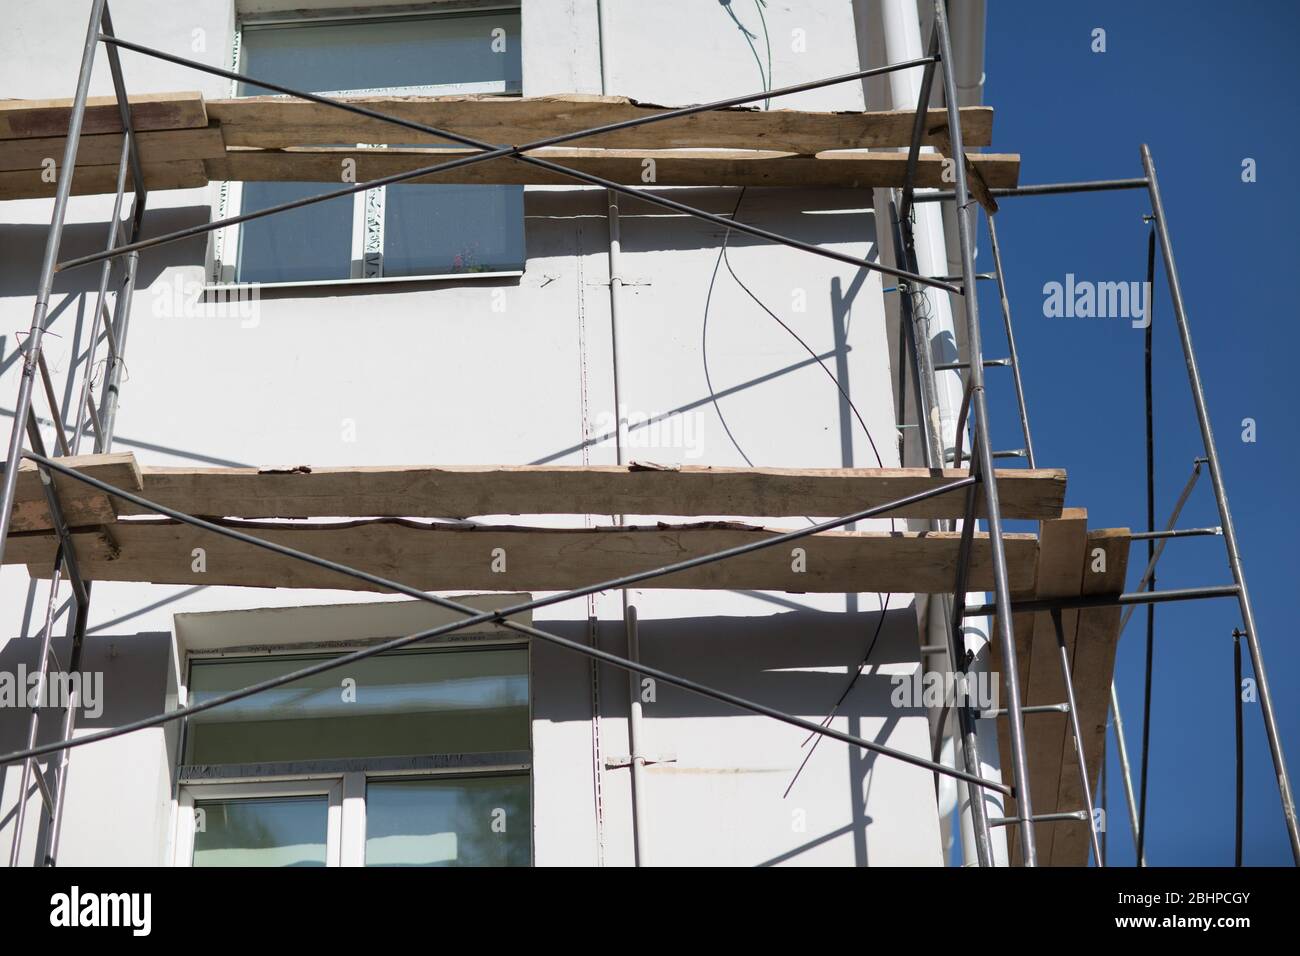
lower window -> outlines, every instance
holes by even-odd
[[[198,866],[528,866],[531,860],[528,652],[526,646],[462,647],[380,655],[195,715],[187,721],[180,778],[175,863]],[[191,703],[201,701],[324,658],[319,655],[193,661],[189,684]]]

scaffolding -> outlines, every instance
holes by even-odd
[[[26,806],[34,784],[45,818],[36,863],[56,863],[70,750],[179,719],[356,661],[475,626],[498,626],[617,668],[961,781],[982,797],[969,800],[978,864],[993,865],[992,828],[1009,827],[1023,866],[1043,863],[1035,825],[1061,822],[1084,831],[1096,865],[1106,862],[1094,819],[1093,788],[1064,615],[1092,610],[1126,617],[1102,620],[1113,644],[1135,607],[1173,601],[1236,598],[1243,626],[1234,635],[1238,676],[1242,637],[1250,654],[1292,852],[1300,864],[1300,834],[1255,619],[1190,331],[1151,151],[1141,147],[1141,178],[1024,186],[989,186],[996,165],[966,152],[945,3],[935,0],[928,52],[923,58],[696,106],[663,110],[504,146],[337,98],[304,92],[132,43],[115,35],[106,0],[92,0],[76,92],[66,115],[65,139],[0,494],[0,560],[14,556],[51,582],[40,641],[40,678],[80,667],[93,579],[105,579],[119,543],[89,527],[123,513],[169,517],[169,528],[212,536],[277,558],[256,572],[282,584],[284,567],[308,568],[333,581],[404,596],[464,615],[461,620],[365,647],[187,707],[74,738],[77,699],[68,700],[58,741],[38,745],[39,712],[32,708],[25,749],[0,756],[0,765],[23,765],[10,863],[20,863]],[[844,469],[835,474],[734,469],[746,488],[756,479],[767,494],[808,492],[866,506],[795,531],[686,526],[697,555],[601,580],[565,581],[556,593],[487,612],[432,593],[441,583],[403,581],[296,547],[293,535],[199,517],[195,502],[237,493],[228,482],[265,475],[218,475],[199,493],[162,469],[140,471],[131,456],[112,454],[114,423],[139,255],[144,250],[307,205],[396,183],[418,181],[488,163],[605,189],[719,226],[898,279],[907,361],[925,469]],[[1120,554],[1118,577],[1100,590],[1025,598],[1023,570],[1041,569],[1051,531],[1082,542],[1087,522],[1062,511],[1063,474],[1037,468],[994,216],[999,198],[1144,188],[1152,206],[1147,278],[1154,278],[1156,247],[1160,249],[1204,449],[1164,531],[1155,529],[1150,485],[1146,533],[1095,532]],[[957,681],[954,711],[960,767],[895,749],[514,619],[528,611],[635,584],[717,588],[714,568],[742,568],[747,555],[806,540],[837,541],[849,559],[874,570],[912,545],[927,561],[948,554],[957,569],[950,585],[924,581],[912,591],[946,594],[947,646],[921,650],[946,656]],[[905,160],[892,156],[877,174],[896,178],[892,222],[895,265],[872,262],[711,213],[595,172],[545,159],[535,151],[920,66],[924,70]],[[123,49],[475,150],[325,193],[157,236],[141,236],[147,178],[118,57]],[[62,232],[77,165],[93,64],[101,43],[112,74],[121,143],[109,234],[103,251],[59,262]],[[550,511],[583,514],[577,504],[603,495],[613,513],[692,513],[626,506],[627,494],[669,494],[678,505],[692,490],[728,478],[723,469],[653,472],[621,466],[613,469],[515,469],[499,483],[501,500],[534,502],[538,480],[563,488]],[[99,263],[101,272],[73,434],[67,436],[42,347],[55,273]],[[1065,714],[1078,780],[1061,765],[1061,794],[1074,793],[1079,805],[1036,812],[1025,720],[1039,714]],[[1155,591],[1154,567],[1168,539],[1221,534],[1233,583]],[[919,274],[912,234],[913,208],[921,202],[955,203],[962,273],[937,277]],[[969,676],[963,621],[993,614],[1006,706],[998,713],[978,712],[964,686]],[[1049,619],[1065,700],[1029,704],[1018,655],[1025,642],[1016,622],[1039,613]],[[965,306],[966,361],[937,366],[931,354],[926,311],[916,306],[925,292],[949,294]],[[1010,368],[1025,446],[1005,453],[991,448],[984,369]],[[955,369],[966,373],[956,448],[948,452],[933,424],[936,373]],[[1009,358],[985,360],[976,287],[981,278],[996,279]],[[938,530],[923,536],[833,537],[839,528],[886,514],[932,519]],[[983,776],[976,721],[1004,718],[1009,785]],[[1218,528],[1178,529],[1175,522],[1204,465],[1222,522]],[[1145,793],[1137,807],[1115,689],[1106,700],[1113,712],[1139,861],[1143,860]],[[66,668],[53,649],[56,594],[64,575],[72,586],[71,649]],[[951,159],[952,190],[918,193],[928,143]],[[983,277],[974,270],[974,204],[985,210],[995,272]],[[1007,516],[1043,519],[1043,532],[1027,559],[1002,523]],[[1128,541],[1147,540],[1149,561],[1137,591],[1122,592]],[[47,453],[32,400],[38,380],[55,422],[56,454]],[[91,395],[91,374],[104,339],[107,368],[98,404]],[[278,515],[315,515],[290,501],[300,486],[279,487]],[[871,569],[854,590],[901,590]],[[1006,816],[990,816],[983,795],[1011,800]],[[972,586],[993,592],[989,603],[967,606],[964,597]],[[996,471],[994,460],[1023,457],[1029,470]],[[164,581],[149,568],[139,568],[120,579]],[[937,73],[945,108],[928,108]],[[121,219],[128,181],[135,193],[129,218]],[[699,513],[776,513],[701,506]],[[79,454],[88,429],[94,436],[94,455]],[[1147,327],[1148,429],[1150,421],[1150,331]],[[846,591],[840,577],[820,589]]]

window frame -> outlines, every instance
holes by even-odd
[[[353,194],[351,274],[345,278],[292,280],[268,282],[240,282],[237,278],[242,229],[239,223],[209,232],[206,251],[204,293],[248,289],[284,289],[341,286],[375,286],[393,283],[478,281],[523,277],[524,268],[483,272],[436,273],[417,275],[386,276],[382,274],[384,207],[387,187]],[[241,73],[244,62],[243,36],[245,28],[386,19],[430,19],[497,12],[511,12],[521,14],[520,41],[522,45],[522,0],[447,0],[430,7],[382,7],[319,11],[299,10],[283,13],[237,14],[234,25],[230,69]],[[321,95],[449,95],[489,92],[508,97],[524,96],[522,70],[518,90],[488,90],[485,83],[432,84],[418,87],[379,88],[326,93]],[[213,193],[214,222],[235,215],[242,206],[242,181],[214,181],[211,185]],[[230,81],[229,98],[238,98],[239,81]],[[368,144],[354,144],[361,149]]]
[[[365,866],[366,786],[370,780],[389,779],[422,780],[527,775],[529,796],[528,835],[528,866],[535,865],[533,814],[535,799],[533,764],[533,658],[531,641],[526,638],[470,633],[419,643],[406,649],[449,653],[494,648],[522,648],[526,651],[528,751],[412,755],[398,757],[342,758],[264,763],[205,765],[184,763],[188,722],[184,720],[177,738],[173,793],[172,866],[192,867],[196,801],[326,794],[329,798],[326,867]],[[191,664],[199,660],[341,655],[398,635],[383,635],[360,641],[332,643],[327,646],[280,645],[256,652],[245,650],[188,652],[184,660],[181,706],[189,702]]]
[[[342,778],[303,779],[267,780],[237,784],[222,784],[212,783],[180,787],[178,793],[177,831],[174,846],[174,866],[192,867],[196,825],[195,802],[213,800],[230,800],[323,795],[327,797],[327,824],[326,867],[343,866],[342,821],[345,803]]]

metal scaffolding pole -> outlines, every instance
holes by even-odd
[[[58,437],[58,454],[77,454],[87,417],[94,418],[96,452],[110,449],[112,420],[123,361],[122,351],[130,312],[138,253],[130,254],[125,276],[117,294],[111,323],[105,301],[113,259],[105,259],[95,301],[79,399],[74,414],[75,430],[70,444],[65,433],[62,412],[55,395],[43,354],[36,357]],[[82,579],[49,469],[40,468],[49,508],[60,540],[51,577],[50,594],[42,633],[38,678],[40,687],[48,685],[50,669],[64,669],[51,645],[57,591],[65,565],[75,595],[68,633],[73,642],[66,670],[78,671],[88,618],[91,585]],[[121,211],[129,171],[135,192],[130,238],[137,238],[147,196],[129,103],[116,48],[110,46],[106,51],[123,129],[123,141],[107,242],[110,252],[122,237]],[[64,750],[50,768],[49,779],[30,761],[24,761],[11,854],[11,866],[20,861],[29,778],[34,774],[46,807],[48,825],[41,833],[44,848],[35,855],[47,865],[54,865],[60,827],[68,756]],[[107,432],[95,413],[90,391],[102,323],[109,349],[109,371],[105,383],[105,399],[108,404]],[[75,688],[65,708],[61,737],[71,738],[76,721],[77,695]],[[113,31],[110,11],[105,1],[100,11],[92,7],[91,34],[96,30],[96,11],[99,29],[110,36]],[[44,443],[30,407],[27,414],[29,440],[36,454],[45,455]],[[29,742],[34,745],[40,724],[39,708],[33,708],[28,727]],[[84,121],[84,98],[75,125]]]
[[[59,247],[61,240],[95,56],[97,27],[106,7],[106,0],[94,0],[83,52],[47,239],[14,417],[0,500],[0,558],[1,562],[11,523],[23,443],[23,433],[26,428],[34,447],[42,447],[32,408],[32,391],[35,375],[43,371],[48,395],[51,390],[41,348]],[[82,618],[88,593],[75,564],[75,552],[67,546],[68,534],[60,513],[57,494],[46,472],[41,479],[61,542],[52,575],[46,620],[40,643],[39,673],[42,690],[46,684],[53,651],[51,642],[60,568],[66,560],[73,584],[75,615]],[[47,811],[53,812],[57,799],[40,769],[30,759],[24,761],[16,807],[10,866],[19,864],[30,780],[34,776]],[[28,727],[28,739],[34,745],[39,725],[39,708],[33,708]],[[67,447],[59,408],[55,403],[50,410],[58,426],[61,450]]]
[[[1129,178],[1124,179],[1044,184],[1032,184],[1014,187],[998,188],[989,189],[989,194],[995,198],[1067,194],[1147,188],[1147,180],[1143,178]],[[925,202],[950,201],[955,199],[955,192],[950,190],[924,193],[915,197],[914,202],[920,203]]]
[[[958,291],[954,285],[927,277],[911,274],[720,216],[636,187],[629,186],[524,153],[535,149],[609,132],[704,112],[730,105],[852,81],[925,63],[925,58],[713,103],[688,107],[551,137],[516,146],[500,147],[477,139],[305,91],[298,90],[160,51],[124,40],[105,36],[105,42],[193,69],[395,125],[483,150],[479,153],[347,187],[133,243],[109,253],[96,253],[59,263],[58,269],[66,270],[152,246],[175,241],[280,212],[493,159],[510,158],[586,184],[599,186],[688,216],[837,261],[952,292]]]
[[[1236,598],[1240,595],[1236,584],[1228,585],[1216,585],[1154,591],[1140,591],[1106,595],[1086,595],[1071,597],[1012,601],[1010,611],[1015,614],[1058,610],[1099,608],[1220,598]],[[966,608],[965,616],[979,616],[997,612],[997,605],[991,603]]]
[[[1191,337],[1168,225],[1151,154],[1147,145],[1142,144],[1141,154],[1173,307],[1212,484],[1223,530],[1225,547],[1235,583],[1248,647],[1257,684],[1262,714],[1277,781],[1283,814],[1295,862],[1300,866],[1300,827],[1297,823],[1296,808],[1283,750],[1253,607],[1246,583],[1235,527],[1229,505],[1201,378]]]
[[[1009,363],[1012,373],[1023,438],[1025,443],[1024,451],[1028,467],[1032,469],[1037,467],[1032,440],[1016,342],[1012,323],[1009,297],[1007,292],[1000,247],[993,215],[986,212],[986,218],[1004,327],[1009,349]]]
[[[1058,649],[1058,657],[1061,667],[1063,681],[1067,697],[1067,709],[1072,737],[1079,770],[1081,788],[1084,800],[1088,826],[1094,858],[1098,867],[1105,866],[1098,835],[1092,790],[1088,774],[1082,733],[1071,671],[1071,655],[1065,639],[1061,611],[1050,612]]]
[[[36,745],[37,715],[33,711],[26,748],[0,758],[0,765],[23,761],[10,863],[17,862],[32,777],[49,814],[44,861],[54,864],[70,749],[184,717],[399,647],[484,624],[500,626],[683,689],[957,779],[968,785],[980,865],[990,864],[989,827],[1019,825],[1024,865],[1037,866],[1034,822],[1088,819],[1095,860],[1103,864],[1060,611],[1066,608],[1129,606],[1119,631],[1138,605],[1232,596],[1238,601],[1245,630],[1234,631],[1238,753],[1237,864],[1241,849],[1241,782],[1240,637],[1249,650],[1293,856],[1300,865],[1300,831],[1257,629],[1188,323],[1153,161],[1147,145],[1141,147],[1144,178],[1033,185],[989,191],[997,198],[1147,188],[1158,239],[1221,523],[1219,528],[1172,529],[1188,487],[1166,531],[1156,531],[1148,501],[1148,552],[1148,570],[1137,592],[1012,602],[994,460],[1014,453],[1036,466],[994,219],[988,222],[1025,448],[1015,453],[993,451],[985,389],[982,351],[969,188],[945,1],[936,0],[928,55],[906,62],[558,135],[516,146],[499,146],[353,104],[255,79],[115,38],[106,0],[93,1],[56,189],[0,491],[0,564],[11,524],[22,457],[37,463],[58,542],[41,648],[41,674],[60,664],[50,644],[60,577],[65,567],[73,589],[71,670],[78,669],[87,623],[90,583],[82,580],[51,474],[56,472],[179,521],[466,615],[460,620],[365,648],[194,705],[74,739],[77,696],[68,701],[60,742]],[[917,402],[925,461],[932,468],[945,464],[941,437],[932,433],[934,369],[923,318],[906,295],[925,285],[965,298],[968,352],[967,381],[952,461],[960,467],[967,414],[971,425],[970,475],[935,489],[764,540],[488,612],[171,509],[92,478],[47,457],[31,399],[37,373],[51,405],[60,455],[76,454],[87,418],[93,423],[96,453],[110,452],[140,250],[299,207],[497,158],[506,158],[759,238],[898,278],[905,295],[905,320],[916,373]],[[586,644],[511,620],[512,615],[771,547],[961,489],[967,494],[954,600],[948,600],[948,651],[961,693],[965,680],[963,619],[996,614],[1003,661],[1014,788],[981,777],[974,708],[957,701],[963,771],[798,717]],[[556,164],[527,152],[587,137],[917,67],[924,67],[901,200],[894,222],[896,269],[725,218],[643,190]],[[148,239],[139,236],[147,196],[119,59],[119,47],[482,150],[450,161]],[[1052,612],[1067,698],[1064,708],[1070,716],[1086,810],[1034,815],[1023,732],[1026,709],[1021,698],[1012,615],[1030,611]],[[59,263],[58,258],[98,40],[105,44],[124,132],[115,203],[106,250]],[[69,442],[41,348],[55,272],[91,262],[103,262],[74,434]],[[1157,591],[1152,573],[1166,538],[1222,534],[1234,584]],[[911,249],[910,213],[914,202],[956,201],[961,277],[920,276]],[[915,195],[914,183],[936,67],[941,70],[955,178],[953,190]],[[964,592],[981,484],[993,567],[994,601],[967,607]],[[1114,684],[1111,697],[1140,864],[1144,826],[1134,800]],[[103,321],[109,362],[97,412],[89,386]],[[990,819],[983,803],[986,789],[1017,798],[1017,816]],[[120,215],[128,170],[135,190],[130,237],[123,243]],[[127,257],[111,318],[104,302],[112,262]],[[47,778],[34,761],[47,754],[59,755]],[[23,453],[25,429],[34,452]]]
[[[736,547],[536,599],[493,611],[482,611],[450,599],[425,592],[393,580],[250,535],[236,529],[172,509],[92,477],[44,456],[28,452],[26,457],[45,467],[154,513],[235,540],[297,560],[465,615],[464,619],[344,655],[184,709],[144,719],[110,730],[44,745],[0,756],[0,765],[60,751],[161,724],[377,654],[481,624],[494,624],[639,674],[825,736],[1008,795],[1011,788],[906,752],[891,748],[591,646],[509,619],[514,615],[603,591],[625,588],[644,581],[786,543],[889,512],[973,485],[976,478],[957,479],[945,485],[835,519]]]
[[[959,214],[957,218],[967,322],[968,352],[970,364],[968,387],[972,396],[973,446],[979,457],[979,474],[985,497],[988,533],[994,573],[998,629],[1000,637],[1007,695],[1008,716],[1017,812],[1021,819],[1021,846],[1025,866],[1037,866],[1037,855],[1032,824],[1032,799],[1030,793],[1016,650],[1010,609],[1011,603],[999,497],[989,438],[987,405],[985,401],[973,235],[966,209],[971,202],[963,160],[964,152],[955,78],[948,66],[953,59],[944,0],[934,0],[934,13],[940,58],[944,65],[943,74],[950,140],[953,153]]]
[[[926,467],[943,467],[943,438],[939,432],[937,415],[938,401],[929,327],[926,310],[918,307],[924,300],[924,292],[900,282],[901,317],[905,327],[899,334],[908,342],[914,366],[915,396],[923,457]],[[953,594],[934,595],[932,599],[946,624],[946,654],[955,679],[957,692],[953,713],[957,724],[956,745],[962,764],[968,773],[978,774],[982,765],[976,723],[977,715],[967,692],[967,667],[960,611],[965,595],[964,582],[958,581]],[[968,792],[978,866],[993,866],[992,838],[983,793]],[[910,219],[902,220],[895,205],[891,202],[894,251],[897,267],[918,273]],[[922,127],[918,122],[914,127],[908,170],[902,192],[905,203],[912,192],[912,180],[922,137]],[[932,76],[924,76],[917,108],[918,118],[929,100]],[[973,484],[967,491],[967,513],[973,510],[971,503],[976,491]],[[940,530],[951,528],[951,522],[935,521],[934,526]],[[940,722],[937,732],[942,737],[947,719]],[[937,41],[932,32],[931,52]],[[961,547],[969,548],[964,534]],[[965,561],[959,563],[959,570],[965,570]],[[933,64],[927,64],[927,71],[932,74]]]
[[[71,189],[96,50],[100,23],[107,0],[92,0],[91,14],[83,49],[79,72],[56,189],[49,233],[46,241],[29,335],[25,345],[25,358],[16,402],[2,485],[0,489],[0,564],[10,529],[27,415],[31,407],[32,390],[41,354],[41,346],[57,260]]]
[[[1112,679],[1110,687],[1110,708],[1113,719],[1117,746],[1117,754],[1120,765],[1125,796],[1135,849],[1138,841],[1140,829],[1138,817],[1136,796],[1132,785],[1132,772],[1117,691]],[[1137,857],[1137,866],[1145,866],[1145,858]]]

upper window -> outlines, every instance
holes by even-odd
[[[311,205],[246,223],[222,239],[218,253],[219,281],[246,283],[307,282],[520,271],[524,263],[523,186],[399,184]],[[398,17],[321,19],[243,24],[240,36],[239,72],[297,89],[328,95],[380,95],[519,94],[521,90],[520,17],[516,9]],[[251,182],[229,186],[226,212],[248,212],[338,188],[344,180],[329,182]],[[267,90],[240,83],[236,96],[268,96]],[[357,147],[366,144],[324,143],[307,145]]]
[[[397,652],[376,656],[200,713],[187,720],[182,758],[177,863],[199,866],[429,866],[527,866],[531,855],[528,652],[524,646],[462,647]],[[190,702],[197,703],[299,668],[323,656],[274,655],[239,659],[199,659],[190,666]]]

